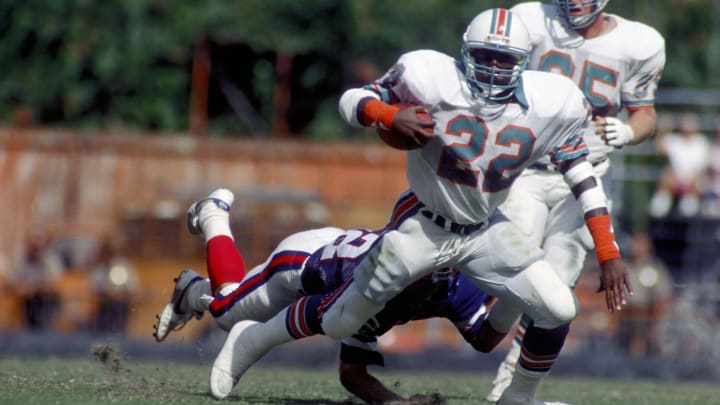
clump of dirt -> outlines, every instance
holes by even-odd
[[[107,366],[114,372],[119,372],[121,369],[121,353],[114,345],[110,344],[101,344],[97,343],[99,344],[94,344],[91,348],[91,354],[103,364]]]

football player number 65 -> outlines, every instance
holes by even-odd
[[[607,96],[598,92],[595,85],[600,83],[614,89],[617,85],[619,76],[617,72],[611,69],[589,61],[584,61],[580,81],[578,85],[592,105],[594,110],[602,112],[602,116],[609,110],[611,102]],[[539,70],[550,72],[554,71],[572,79],[575,67],[570,55],[553,51],[544,55],[539,63]]]

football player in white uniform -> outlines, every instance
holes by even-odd
[[[219,399],[228,395],[248,368],[274,346],[320,332],[338,340],[353,335],[391,299],[411,283],[437,269],[455,267],[484,291],[498,298],[481,331],[500,340],[522,312],[532,319],[522,343],[523,354],[515,378],[500,400],[504,404],[543,404],[534,398],[538,385],[553,365],[577,310],[574,294],[545,261],[539,246],[534,244],[496,208],[505,200],[512,182],[530,165],[548,154],[577,197],[597,247],[608,310],[621,310],[631,286],[614,237],[603,191],[586,156],[588,152],[581,133],[589,126],[589,106],[573,81],[555,74],[525,70],[530,50],[529,35],[522,22],[505,9],[491,9],[473,18],[463,37],[462,60],[438,52],[423,50],[404,54],[384,76],[369,86],[347,90],[340,99],[340,114],[350,125],[388,128],[411,137],[429,138],[423,147],[407,151],[407,178],[412,189],[400,196],[388,224],[346,283],[325,299],[316,300],[311,296],[297,301],[266,322],[245,321],[234,326],[213,365],[210,380],[212,394]],[[428,135],[424,130],[428,123],[416,114],[426,109],[434,120],[434,132]],[[408,103],[419,107],[398,108],[390,103]],[[204,211],[199,211],[199,221],[206,221]]]
[[[551,5],[538,2],[520,3],[511,9],[514,15],[523,21],[529,30],[532,46],[528,69],[557,73],[572,79],[583,92],[592,106],[594,135],[586,135],[585,140],[589,148],[588,160],[593,166],[597,176],[602,177],[609,168],[609,156],[616,148],[640,143],[652,135],[655,124],[654,95],[665,62],[664,41],[658,32],[646,25],[603,12],[608,0],[554,0]],[[547,160],[542,160],[527,169],[514,184],[506,202],[501,206],[502,212],[545,251],[545,258],[568,286],[573,287],[582,270],[587,250],[592,249],[593,244],[571,191],[563,181],[563,175]],[[528,320],[523,317],[509,352],[499,368],[491,390],[486,399],[494,403],[510,383],[521,348],[520,343]],[[629,115],[626,123],[615,117],[624,107]]]

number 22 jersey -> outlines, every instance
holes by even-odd
[[[386,74],[371,85],[353,92],[347,92],[340,102],[340,113],[350,125],[360,126],[355,111],[359,101],[368,96],[377,98],[388,103],[408,103],[426,107],[435,122],[434,137],[423,148],[407,151],[407,179],[413,191],[422,203],[437,213],[462,224],[485,222],[506,197],[511,184],[524,169],[542,157],[548,156],[555,165],[588,153],[582,134],[589,128],[590,110],[584,96],[571,80],[556,74],[536,71],[523,71],[515,95],[510,103],[495,103],[473,96],[468,85],[462,63],[443,53],[429,50],[421,50],[404,54]]]

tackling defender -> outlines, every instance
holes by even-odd
[[[157,341],[163,341],[169,333],[180,328],[194,317],[201,317],[207,309],[222,329],[227,331],[238,322],[245,320],[266,321],[295,300],[311,294],[330,294],[352,276],[355,267],[382,232],[359,229],[345,231],[337,228],[327,227],[293,234],[282,241],[264,263],[255,267],[245,275],[245,265],[229,234],[214,235],[207,241],[209,265],[221,267],[208,269],[212,276],[225,269],[223,282],[212,287],[213,282],[188,269],[182,271],[176,280],[175,288],[170,301],[159,315],[154,334]],[[369,403],[400,403],[429,404],[442,402],[440,396],[416,394],[406,399],[390,390],[368,372],[367,365],[384,365],[384,361],[376,346],[377,337],[382,335],[394,326],[413,320],[442,317],[452,322],[467,342],[480,351],[488,352],[493,348],[478,340],[478,331],[486,316],[485,302],[489,297],[462,275],[450,269],[444,269],[419,279],[387,303],[383,310],[367,322],[357,334],[341,342],[339,374],[341,383],[347,390]],[[204,236],[204,223],[194,222],[202,209],[215,215],[214,225],[229,221],[227,211],[233,203],[233,195],[229,190],[219,189],[191,207],[188,228]],[[207,234],[213,235],[211,228]]]
[[[611,154],[616,148],[641,143],[652,135],[656,119],[654,95],[665,61],[664,40],[652,27],[603,12],[608,0],[554,0],[551,5],[538,2],[520,3],[511,9],[514,15],[523,21],[529,30],[532,48],[527,69],[557,73],[572,79],[584,93],[592,107],[595,135],[586,135],[585,140],[589,148],[589,159],[598,178],[602,179],[609,167]],[[594,245],[569,187],[563,182],[562,175],[546,158],[532,165],[517,179],[500,210],[536,243],[544,248],[545,258],[568,286],[573,287],[581,273],[587,250],[593,249]],[[528,319],[523,317],[508,354],[500,365],[490,393],[485,398],[494,403],[510,383],[521,348],[520,344]],[[630,115],[626,123],[615,117],[624,107]]]
[[[228,395],[248,368],[274,346],[320,332],[339,340],[352,335],[390,300],[411,283],[439,269],[454,267],[498,300],[478,333],[503,338],[521,312],[529,315],[532,320],[524,336],[518,372],[499,402],[503,404],[543,404],[535,399],[536,390],[562,348],[569,324],[577,312],[574,294],[545,261],[539,246],[534,244],[496,208],[505,200],[512,183],[525,168],[548,154],[577,197],[594,240],[602,272],[602,286],[609,311],[620,310],[625,303],[626,291],[632,292],[612,231],[604,194],[589,162],[582,134],[591,118],[583,95],[573,82],[559,75],[525,70],[530,48],[529,34],[521,21],[506,9],[490,9],[473,18],[463,37],[461,62],[445,54],[428,50],[406,53],[381,79],[366,87],[346,91],[340,99],[341,116],[352,126],[383,126],[413,138],[429,138],[423,147],[407,151],[407,176],[411,189],[399,198],[388,226],[355,269],[353,276],[326,300],[316,296],[303,297],[266,322],[242,321],[233,327],[211,370],[211,391],[219,399]],[[428,121],[417,117],[417,110],[427,110],[434,120],[434,135],[424,133]],[[401,102],[421,106],[400,109],[389,104]]]

